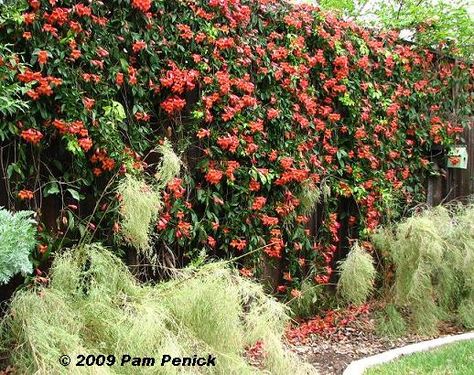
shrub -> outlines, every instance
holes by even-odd
[[[27,211],[22,211],[15,213],[11,213],[4,209],[0,208],[0,284],[6,284],[15,274],[20,273],[24,275],[32,272],[33,268],[31,256],[36,244],[36,238],[35,240],[36,231],[35,227],[36,221],[31,218],[33,212]]]
[[[359,305],[364,303],[372,290],[376,274],[375,268],[373,262],[372,256],[357,243],[351,248],[351,249],[346,259],[338,263],[340,275],[337,287],[339,293],[345,302]]]
[[[463,208],[457,210],[458,214],[454,217],[456,225],[449,239],[459,250],[460,254],[456,257],[457,265],[457,286],[454,303],[454,309],[456,306],[456,302],[460,301],[458,308],[458,316],[461,323],[466,327],[472,329],[474,328],[474,204],[465,209]]]
[[[57,360],[65,352],[73,358],[80,353],[107,353],[117,355],[131,353],[159,358],[164,354],[183,356],[202,353],[216,354],[217,366],[197,368],[185,373],[226,374],[259,374],[264,372],[250,365],[243,356],[246,347],[262,341],[267,354],[264,360],[265,368],[273,374],[310,373],[308,365],[296,361],[295,357],[284,349],[281,339],[288,318],[286,307],[264,294],[260,285],[239,276],[223,263],[211,263],[196,269],[186,269],[175,279],[154,286],[138,284],[120,260],[99,245],[90,245],[58,255],[53,263],[50,285],[33,290],[20,290],[13,299],[10,312],[2,323],[2,347],[11,351],[10,364],[20,373],[59,374],[68,372]],[[136,368],[111,366],[99,369],[105,374],[135,374]],[[184,373],[176,367],[163,368],[156,365],[151,373],[158,374]]]

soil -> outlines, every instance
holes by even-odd
[[[298,354],[307,362],[311,363],[321,375],[338,375],[342,374],[345,368],[353,361],[365,357],[378,354],[385,351],[413,343],[447,335],[463,333],[462,329],[453,325],[445,324],[440,327],[440,333],[436,336],[425,336],[409,335],[404,337],[393,339],[380,337],[375,334],[374,321],[370,316],[362,320],[355,320],[345,327],[339,329],[337,332],[326,337],[315,335],[310,336],[305,343],[296,344],[291,345],[291,350]]]

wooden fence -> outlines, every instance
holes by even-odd
[[[439,176],[430,178],[427,182],[427,203],[434,206],[439,204],[448,202],[455,199],[464,200],[469,196],[474,195],[474,118],[471,122],[471,126],[464,130],[463,138],[467,147],[468,157],[467,169],[446,168],[444,155],[442,150],[433,150],[432,155],[432,159],[436,164],[439,171]],[[6,207],[10,209],[15,209],[11,206],[13,198],[8,196],[9,190],[9,182],[6,173],[6,168],[11,160],[7,157],[8,153],[4,152],[4,148],[0,143],[0,157],[4,156],[0,164],[0,206]],[[42,214],[44,218],[49,218],[48,222],[54,223],[54,220],[60,208],[55,204],[45,204]],[[312,233],[316,233],[319,225],[320,219],[315,211],[310,226]]]
[[[433,150],[431,159],[435,162],[439,171],[439,176],[429,178],[427,182],[427,203],[434,206],[442,203],[446,203],[455,199],[464,200],[468,197],[474,195],[474,118],[471,122],[471,126],[464,130],[463,138],[467,147],[468,157],[468,163],[466,169],[447,168],[444,155],[442,150]],[[4,156],[0,163],[0,208],[1,206],[11,209],[20,209],[23,207],[11,207],[15,198],[9,195],[9,182],[5,172],[9,162],[11,162],[4,147],[0,143],[0,157]],[[51,201],[43,205],[42,216],[49,226],[53,226],[60,208],[59,202],[55,202],[53,198]],[[316,234],[321,220],[316,209],[309,225],[312,234]],[[352,211],[351,204],[342,199],[340,206],[340,211]]]
[[[437,165],[441,176],[429,178],[427,189],[427,203],[433,206],[451,201],[455,199],[464,200],[468,197],[474,195],[474,119],[469,127],[464,130],[463,138],[467,147],[468,161],[466,169],[448,168],[442,164]],[[438,157],[439,161],[443,159]]]
[[[440,172],[439,176],[430,178],[427,182],[427,204],[434,205],[448,202],[455,199],[464,200],[469,196],[474,194],[474,119],[470,128],[465,129],[463,138],[467,147],[468,157],[467,169],[452,169],[446,167],[443,150],[432,150],[432,159],[436,164]],[[0,205],[12,209],[20,209],[24,207],[12,207],[13,198],[10,194],[8,177],[6,175],[6,168],[10,160],[4,146],[0,145],[0,158],[2,155],[4,160],[0,160]],[[341,240],[335,255],[335,261],[344,258],[350,246],[349,239],[353,237],[350,226],[343,220],[339,235]],[[60,210],[60,202],[51,197],[47,204],[43,204],[42,217],[48,226],[54,227],[55,220]],[[281,276],[281,266],[268,262],[264,262],[264,275],[275,288]],[[316,235],[321,224],[320,210],[316,209],[308,226],[312,235]],[[338,213],[350,213],[357,214],[357,210],[351,200],[341,198]],[[0,286],[0,297],[11,295],[15,286],[22,282],[20,277],[17,281],[5,286]]]

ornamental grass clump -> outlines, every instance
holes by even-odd
[[[419,333],[426,334],[436,333],[439,319],[457,319],[467,327],[471,326],[474,313],[474,205],[467,206],[437,207],[417,214],[392,228],[386,228],[374,235],[374,244],[381,252],[386,254],[395,268],[393,287],[389,293],[389,298],[400,309],[406,309],[408,313],[407,319],[410,327]]]
[[[461,300],[458,307],[458,319],[464,326],[470,329],[474,329],[474,204],[464,210],[460,209],[460,213],[457,217],[456,225],[451,236],[453,242],[456,247],[460,249],[461,254],[457,257],[459,272],[462,276],[458,278],[459,282],[459,286],[457,290],[457,300]]]
[[[180,159],[176,154],[173,149],[171,143],[166,139],[158,148],[158,152],[162,154],[162,158],[160,162],[158,167],[158,171],[155,175],[155,177],[159,182],[159,186],[163,188],[174,178],[179,175],[182,163]]]
[[[312,213],[318,203],[320,203],[322,191],[311,181],[306,181],[303,185],[301,193],[299,197],[300,201],[300,206],[303,213],[308,214]]]
[[[10,309],[1,326],[2,350],[10,352],[9,363],[20,374],[61,374],[65,373],[122,374],[150,373],[155,374],[287,374],[291,372],[297,374],[314,373],[303,363],[298,362],[293,355],[286,351],[281,340],[288,317],[285,306],[264,294],[261,286],[240,276],[223,263],[208,264],[196,269],[186,269],[174,279],[154,286],[139,284],[120,260],[99,245],[89,245],[63,253],[54,260],[49,285],[20,291],[13,298]],[[123,354],[152,357],[158,362],[152,367],[139,369],[125,365],[76,367],[74,362],[78,354],[100,354],[115,355],[118,362]],[[161,359],[164,354],[176,357],[215,355],[217,366],[189,367],[161,366]],[[250,365],[244,355],[246,347],[253,345],[262,340],[266,353],[262,370]],[[74,360],[68,368],[59,364],[59,356],[68,354]]]
[[[122,235],[125,241],[146,255],[149,255],[150,245],[150,237],[152,224],[155,221],[162,206],[160,195],[155,189],[144,181],[128,174],[120,183],[118,188],[118,192],[122,198],[120,210],[121,217]]]
[[[388,337],[399,337],[406,333],[407,328],[405,320],[401,314],[394,305],[390,304],[380,311],[376,312],[376,332],[379,336]]]
[[[376,272],[371,255],[357,243],[352,248],[344,261],[339,262],[339,268],[340,276],[338,282],[337,288],[340,295],[345,302],[359,305],[364,303],[367,299],[373,288]]]

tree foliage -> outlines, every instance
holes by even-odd
[[[366,24],[378,28],[404,30],[405,37],[415,43],[439,50],[449,55],[467,58],[472,61],[474,57],[474,7],[471,2],[464,0],[377,0],[373,1],[367,0],[323,0],[318,3],[322,8],[341,12]]]

